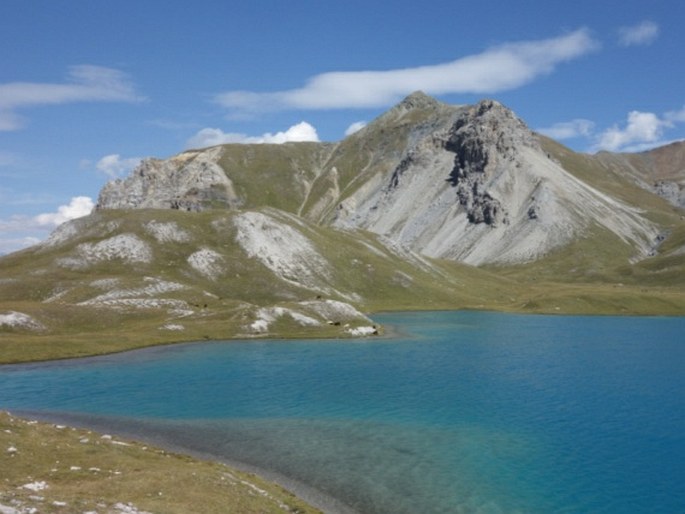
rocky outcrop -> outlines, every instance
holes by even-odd
[[[470,223],[485,223],[492,226],[508,222],[508,213],[500,201],[492,196],[485,188],[488,176],[497,172],[497,167],[503,165],[516,166],[521,164],[518,151],[521,146],[537,147],[537,142],[530,130],[510,111],[497,102],[489,100],[480,103],[474,108],[466,111],[449,130],[444,146],[446,150],[455,153],[454,167],[450,173],[449,182],[455,187],[460,204],[465,208]]]
[[[109,182],[100,192],[96,209],[109,209],[158,208],[191,211],[199,211],[212,207],[239,207],[243,201],[236,195],[232,182],[218,163],[222,151],[219,146],[202,151],[186,152],[167,160],[145,159],[126,179]]]
[[[653,191],[658,195],[662,197],[677,207],[685,208],[685,184],[667,180],[659,180],[653,184]]]
[[[40,331],[45,329],[44,325],[36,320],[31,316],[24,313],[13,311],[7,312],[0,312],[0,329],[23,330]]]

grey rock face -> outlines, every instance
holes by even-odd
[[[374,187],[362,187],[342,201],[332,224],[346,228],[362,228],[377,233],[426,256],[453,259],[472,264],[525,262],[536,259],[554,249],[568,243],[593,224],[603,225],[626,241],[633,241],[641,253],[655,233],[654,227],[628,206],[610,199],[572,176],[543,151],[535,134],[510,110],[495,101],[485,100],[473,106],[421,108],[426,116],[408,133],[406,150],[393,170]],[[391,119],[399,127],[416,117],[406,106]]]
[[[237,207],[242,203],[236,195],[232,183],[217,162],[221,155],[221,148],[216,147],[198,152],[186,152],[167,160],[145,159],[126,179],[111,181],[101,190],[96,209],[160,208],[193,211],[200,211],[212,206]]]
[[[450,174],[449,182],[455,187],[460,204],[466,209],[468,220],[472,223],[485,223],[492,226],[508,222],[508,213],[500,201],[492,196],[485,188],[486,181],[503,161],[510,165],[520,164],[517,149],[524,145],[537,148],[537,142],[528,128],[507,109],[497,102],[491,100],[487,100],[466,111],[459,117],[448,133],[444,148],[455,154],[453,168]]]
[[[677,182],[675,181],[660,180],[654,184],[653,189],[656,194],[664,198],[672,204],[678,207],[685,208],[685,187]]]

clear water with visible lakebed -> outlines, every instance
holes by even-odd
[[[368,513],[538,512],[665,513],[685,512],[685,318],[535,316],[482,312],[385,313],[374,318],[394,330],[395,336],[375,339],[218,342],[170,346],[89,359],[0,367],[0,408],[71,419],[79,424],[147,438],[188,451],[238,462],[285,477],[304,487],[324,493],[332,510]]]

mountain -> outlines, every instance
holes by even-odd
[[[411,95],[358,132],[337,143],[288,143],[281,145],[225,145],[187,151],[166,160],[147,159],[126,178],[105,185],[92,215],[62,225],[44,243],[0,259],[0,343],[5,361],[98,353],[170,341],[237,337],[326,337],[370,335],[382,331],[368,316],[378,310],[478,308],[540,312],[685,314],[685,220],[681,202],[683,153],[682,143],[640,154],[579,154],[530,130],[513,112],[492,99],[465,106],[446,105],[420,92]]]
[[[107,184],[100,195],[98,209],[157,208],[200,210],[210,208],[245,209],[269,206],[290,212],[316,223],[344,229],[364,229],[383,236],[428,257],[449,259],[471,264],[516,264],[538,259],[594,230],[608,233],[631,246],[636,261],[650,254],[663,229],[638,206],[609,195],[565,169],[553,153],[544,150],[539,139],[513,112],[495,101],[485,100],[473,106],[449,106],[420,93],[415,93],[359,132],[338,144],[232,145],[187,152],[166,161],[147,160],[128,179]],[[648,172],[638,171],[626,176],[634,180]],[[628,157],[620,168],[632,171]],[[607,159],[600,155],[596,160],[606,166]]]
[[[630,154],[614,154],[607,152],[601,152],[596,156],[604,166],[610,169],[617,169],[630,178],[641,187],[653,192],[666,199],[672,204],[681,208],[685,208],[685,142],[681,141],[648,151]]]
[[[382,234],[430,257],[452,259],[471,264],[516,264],[537,259],[567,244],[596,227],[608,231],[633,247],[636,259],[648,255],[660,229],[636,208],[603,193],[569,173],[549,154],[543,150],[537,138],[511,111],[494,101],[483,101],[476,105],[458,109],[436,109],[436,115],[429,118],[430,131],[419,130],[412,133],[412,140],[393,172],[374,185],[360,188],[341,202],[333,220],[333,226],[365,229]]]

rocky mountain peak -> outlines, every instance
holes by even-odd
[[[625,241],[632,241],[642,255],[648,242],[656,233],[653,225],[625,204],[617,202],[573,177],[543,150],[537,136],[509,109],[495,100],[484,100],[472,106],[446,106],[410,117],[414,110],[404,115],[396,126],[412,125],[406,136],[405,149],[385,176],[367,184],[340,202],[333,225],[346,228],[362,228],[385,236],[427,256],[460,260],[471,264],[523,262],[533,260],[571,241],[592,224],[601,224]]]
[[[377,118],[376,122],[385,123],[394,123],[405,118],[407,115],[419,114],[419,117],[423,117],[420,113],[431,115],[430,113],[439,113],[443,111],[452,111],[455,107],[441,102],[421,91],[415,91],[409,95],[389,110]]]
[[[440,106],[440,104],[437,100],[421,91],[415,91],[403,99],[396,107],[396,108],[404,110],[421,109],[432,109]]]
[[[452,127],[450,133],[452,142],[467,134],[469,138],[477,138],[484,144],[493,144],[501,151],[509,152],[519,145],[524,145],[529,147],[540,148],[535,135],[519,117],[510,109],[495,100],[485,99],[462,111]]]
[[[508,213],[499,200],[492,196],[485,186],[502,166],[511,167],[520,166],[520,149],[524,146],[540,149],[534,133],[510,110],[495,100],[484,100],[462,112],[448,131],[444,147],[450,152],[454,153],[454,166],[449,176],[449,182],[456,189],[459,202],[466,211],[470,223],[483,223],[493,226],[508,222]]]

